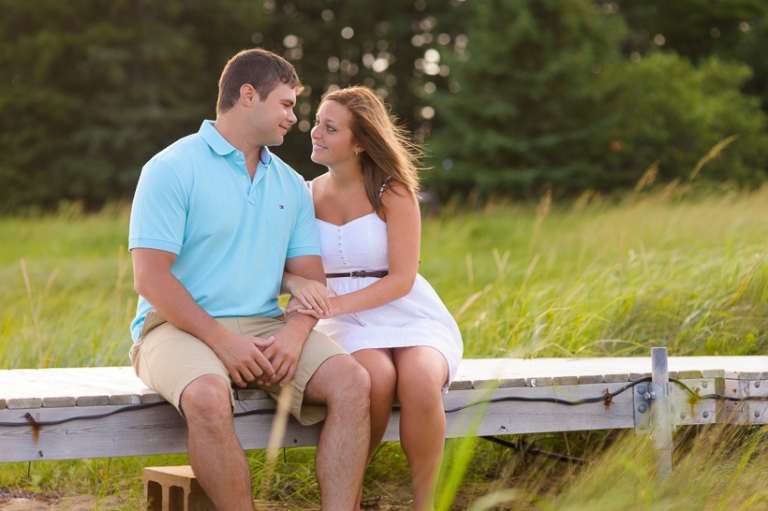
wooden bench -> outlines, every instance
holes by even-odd
[[[100,367],[22,370],[0,370],[0,462],[9,462],[182,453],[187,451],[187,428],[177,411],[137,379],[131,367]],[[456,378],[444,399],[448,422],[448,438],[583,430],[632,429],[641,434],[650,430],[655,405],[650,383],[641,380],[652,375],[651,358],[548,359],[467,359],[462,362]],[[768,356],[750,357],[669,357],[669,375],[700,395],[717,394],[734,400],[696,399],[678,383],[669,383],[670,426],[719,423],[758,424],[768,423]],[[235,427],[244,449],[262,449],[268,446],[275,404],[262,390],[238,390]],[[320,426],[303,427],[290,419],[281,447],[316,446]],[[395,410],[384,440],[398,441],[399,414]],[[567,405],[581,400],[592,401],[576,405]]]

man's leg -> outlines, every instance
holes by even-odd
[[[184,416],[187,423],[189,436],[188,447],[191,465],[201,485],[218,510],[253,511],[249,466],[234,430],[232,412],[232,397],[227,370],[209,347],[191,335],[163,321],[159,316],[154,320],[155,328],[145,326],[145,330],[132,355],[132,360],[138,376],[148,385],[177,407]],[[237,328],[237,319],[226,318],[219,321],[232,331]]]
[[[354,509],[365,471],[370,438],[370,379],[366,370],[350,356],[339,355],[326,359],[315,372],[304,390],[304,402],[310,404],[325,404],[328,410],[318,445],[316,459],[316,470],[321,492],[321,508],[326,511],[348,511]]]
[[[253,506],[250,471],[245,455],[234,430],[228,381],[216,375],[206,375],[195,380],[186,387],[181,396],[181,409],[186,419],[189,432],[188,444],[190,464],[201,486],[219,511],[253,511]]]

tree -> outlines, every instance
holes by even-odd
[[[269,1],[264,4],[271,14],[272,32],[259,35],[259,44],[285,57],[295,65],[307,89],[298,102],[299,132],[307,133],[312,125],[316,108],[323,94],[329,90],[360,84],[370,87],[390,106],[393,114],[420,141],[428,136],[430,128],[429,119],[422,115],[429,92],[445,86],[446,78],[450,70],[426,59],[439,60],[439,53],[460,31],[454,27],[461,23],[465,7],[462,0],[430,2],[423,0],[393,0],[386,2],[372,2],[365,0],[326,1]],[[312,178],[326,170],[310,162],[311,146],[309,137],[295,135],[278,152],[306,177]]]
[[[30,202],[53,208],[61,199],[81,200],[95,208],[107,200],[132,196],[141,167],[151,156],[175,140],[197,130],[202,119],[214,119],[218,77],[228,58],[244,48],[261,47],[277,52],[294,63],[307,87],[296,108],[300,123],[276,153],[310,178],[324,170],[310,162],[309,130],[319,99],[328,88],[361,83],[377,90],[407,126],[425,136],[428,126],[417,115],[423,107],[423,85],[445,79],[436,72],[434,77],[418,66],[427,51],[450,35],[439,32],[460,15],[461,0],[427,5],[426,0],[395,0],[388,2],[317,0],[84,0],[80,2],[0,0],[0,152],[0,203],[5,211]]]
[[[0,150],[5,156],[0,162],[0,202],[8,209],[21,204],[55,205],[60,199],[81,199],[91,206],[132,194],[141,166],[157,151],[182,135],[195,131],[202,119],[214,116],[217,77],[227,58],[245,45],[263,13],[249,2],[231,0],[207,1],[91,0],[79,2],[4,0],[0,1],[0,68],[6,73],[0,84]]]
[[[699,160],[720,142],[733,136],[737,137],[720,156],[706,165],[700,174],[716,181],[735,180],[745,183],[764,181],[768,176],[768,117],[759,107],[759,99],[742,93],[740,89],[751,78],[751,69],[743,63],[727,62],[713,56],[695,66],[687,59],[671,52],[652,52],[638,62],[626,62],[619,73],[613,74],[611,87],[617,91],[612,107],[616,115],[611,130],[596,139],[605,148],[604,165],[612,179],[612,186],[633,186],[644,169],[657,161],[660,178],[666,181],[688,178]]]
[[[535,196],[548,186],[558,193],[578,193],[588,188],[606,191],[634,186],[647,167],[657,162],[661,179],[687,178],[697,162],[719,142],[734,135],[738,138],[714,161],[710,162],[700,174],[719,180],[736,179],[742,182],[758,182],[768,177],[768,139],[766,115],[759,108],[758,100],[740,91],[753,75],[747,65],[712,56],[699,61],[699,66],[672,52],[655,51],[627,59],[620,52],[624,27],[616,9],[591,4],[589,0],[497,0],[475,4],[474,18],[468,28],[468,44],[456,49],[452,93],[438,93],[434,102],[437,113],[436,133],[430,141],[434,170],[428,174],[427,185],[442,195],[477,193],[481,195]]]
[[[629,34],[624,45],[624,51],[627,56],[633,55],[636,59],[648,52],[657,50],[672,51],[689,58],[696,64],[714,54],[724,60],[736,60],[746,63],[752,70],[752,77],[743,84],[743,92],[760,97],[763,110],[768,112],[768,62],[765,58],[768,48],[768,3],[763,0],[677,0],[673,1],[635,0],[605,0],[600,5],[601,9],[618,10],[625,19],[629,28]]]
[[[468,42],[457,46],[455,56],[451,59],[452,77],[451,92],[437,94],[433,102],[437,112],[435,134],[430,143],[434,169],[428,175],[428,185],[444,195],[473,189],[483,195],[498,194],[529,196],[539,193],[542,186],[550,184],[565,190],[575,190],[594,186],[604,173],[598,154],[590,154],[591,140],[611,124],[610,95],[600,78],[619,62],[619,45],[623,32],[621,19],[611,13],[595,12],[588,0],[490,0],[476,3],[467,34]]]
[[[628,56],[633,52],[643,53],[658,49],[671,50],[690,59],[695,62],[714,54],[724,57],[734,56],[739,46],[745,42],[745,36],[752,26],[768,14],[768,4],[762,0],[677,0],[673,1],[651,0],[603,0],[598,4],[601,9],[620,12],[626,21],[629,31],[625,44],[625,51]]]

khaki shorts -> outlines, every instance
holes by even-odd
[[[199,377],[212,374],[222,376],[230,385],[230,397],[233,408],[235,396],[232,380],[224,365],[211,349],[199,339],[165,321],[158,313],[150,311],[145,319],[141,335],[130,351],[130,357],[137,375],[146,385],[156,391],[180,411],[180,397],[186,386]],[[304,391],[308,382],[322,363],[333,356],[347,354],[340,346],[323,334],[313,330],[305,341],[293,380],[293,390],[291,398],[290,412],[302,425],[310,425],[324,420],[327,411],[324,405],[304,405]],[[282,318],[244,317],[240,318],[215,318],[219,323],[232,332],[266,338],[285,324]],[[252,382],[248,388],[263,388],[276,400],[282,388],[278,385],[265,386]]]

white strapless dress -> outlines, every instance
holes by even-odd
[[[323,320],[318,323],[316,329],[326,334],[343,347],[349,353],[368,348],[390,348],[414,346],[430,346],[442,353],[448,363],[449,377],[445,390],[454,378],[463,353],[463,343],[457,324],[433,288],[421,275],[417,275],[413,289],[406,296],[376,308]],[[345,273],[362,270],[386,270],[388,266],[387,224],[372,213],[340,226],[317,220],[324,269],[326,273]],[[379,279],[372,277],[359,278],[344,277],[327,279],[330,296],[336,296],[353,292],[373,284]]]

